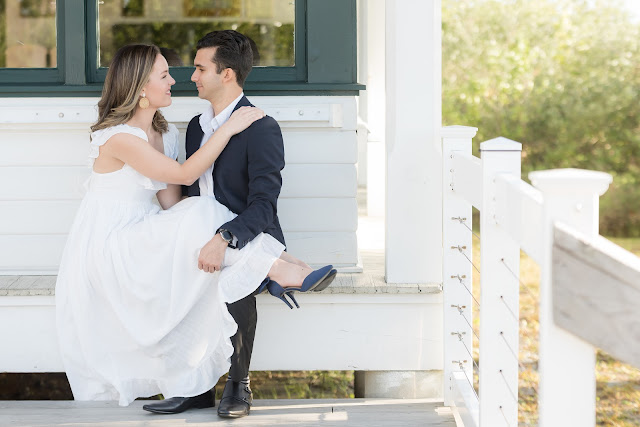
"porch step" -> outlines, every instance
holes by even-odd
[[[339,273],[334,283],[323,292],[295,295],[302,309],[289,310],[281,301],[268,295],[259,295],[257,299],[258,323],[251,366],[251,370],[349,370],[372,371],[430,371],[437,381],[442,381],[442,293],[440,284],[387,284],[384,280],[384,253],[380,251],[363,251],[361,255],[364,268],[362,273]],[[0,330],[0,339],[3,349],[0,353],[0,372],[63,372],[64,368],[59,354],[55,318],[55,276],[0,276],[0,325],[12,325]],[[407,396],[414,397],[442,398],[441,387],[434,383],[431,394]],[[282,333],[282,325],[287,325],[286,333]]]
[[[130,426],[134,425],[155,426],[205,426],[212,425],[263,426],[285,425],[298,426],[391,426],[456,427],[456,422],[450,409],[442,406],[442,402],[431,399],[311,399],[307,400],[255,400],[250,416],[233,420],[222,419],[217,416],[215,408],[194,410],[175,415],[158,415],[145,412],[140,408],[148,401],[136,401],[127,407],[119,407],[116,402],[37,401],[0,401],[0,425],[13,427],[40,426],[86,425],[105,426]]]
[[[339,273],[331,286],[320,294],[436,294],[441,293],[441,285],[437,283],[407,284],[386,284],[384,277],[384,253],[380,251],[362,251],[361,256],[364,269],[362,273]],[[55,288],[56,276],[16,275],[0,276],[0,296],[51,296],[55,294]]]

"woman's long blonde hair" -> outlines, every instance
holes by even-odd
[[[90,129],[94,131],[125,123],[131,119],[139,107],[138,104],[143,88],[148,81],[158,54],[162,54],[156,45],[132,44],[120,48],[116,53],[109,67],[103,88],[102,96],[98,104],[98,120]],[[166,120],[158,109],[153,118],[152,127],[156,132],[165,133],[168,129],[168,125]]]

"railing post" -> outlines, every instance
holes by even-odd
[[[480,427],[514,426],[518,425],[518,364],[519,320],[519,273],[520,249],[518,245],[499,224],[499,217],[509,213],[497,212],[496,176],[502,174],[514,175],[520,180],[521,164],[521,144],[504,138],[497,138],[482,143],[481,148],[483,171],[483,194],[481,215],[481,259],[480,342],[479,346],[480,354],[479,392],[480,398]]]
[[[598,235],[598,217],[599,197],[606,191],[612,177],[606,173],[573,169],[553,170],[532,172],[529,176],[533,185],[542,192],[544,201],[543,210],[543,253],[541,265],[539,323],[540,321],[539,360],[538,370],[540,379],[538,388],[539,416],[539,427],[560,426],[595,426],[596,381],[595,376],[595,350],[590,344],[556,326],[553,321],[553,306],[551,280],[553,233],[553,222],[560,221],[570,225],[578,231],[590,237]]]
[[[477,132],[477,128],[461,126],[450,126],[442,128],[443,158],[443,305],[443,314],[444,406],[453,405],[452,386],[452,373],[462,366],[469,379],[473,380],[473,361],[465,349],[464,344],[471,352],[473,347],[472,330],[461,315],[472,321],[472,298],[464,287],[472,290],[472,266],[464,257],[472,258],[472,234],[461,222],[472,228],[472,205],[455,194],[452,165],[452,152],[471,154],[472,148],[472,139]],[[461,252],[451,248],[464,248]]]

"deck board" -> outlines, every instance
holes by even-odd
[[[395,426],[452,427],[456,426],[455,419],[449,408],[443,407],[441,402],[431,399],[311,399],[307,400],[256,400],[248,417],[232,420],[221,419],[217,415],[214,408],[193,410],[174,415],[158,415],[145,412],[141,408],[145,401],[136,401],[127,407],[119,407],[116,402],[35,401],[0,401],[0,425],[13,427],[40,426],[141,426],[201,426],[216,425],[255,426],[293,425],[298,426]]]

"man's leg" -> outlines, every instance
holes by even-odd
[[[227,305],[228,309],[238,326],[237,332],[231,339],[234,350],[231,360],[231,365],[229,373],[229,377],[236,381],[240,381],[248,376],[251,357],[257,322],[257,311],[255,294],[251,294],[244,298],[231,304]]]
[[[252,397],[249,382],[249,368],[255,335],[257,320],[257,313],[255,293],[226,306],[239,328],[236,333],[231,339],[234,348],[234,352],[231,358],[231,365],[227,382],[220,402],[218,406],[218,415],[227,418],[235,418],[244,416],[249,414]]]

